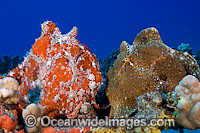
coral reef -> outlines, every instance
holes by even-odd
[[[1,58],[0,61],[0,75],[3,74],[1,75],[5,74],[16,67],[18,64],[22,62],[22,58],[18,56],[11,57],[7,55],[4,55],[1,61]]]
[[[41,132],[44,133],[66,133],[66,131],[64,130],[59,130],[59,131],[54,129],[53,127],[48,127],[44,128],[45,129]]]
[[[6,115],[2,115],[4,116],[0,116],[0,128],[4,129],[7,133],[7,131],[11,131],[15,130],[18,123],[16,119],[14,120],[10,117]]]
[[[61,128],[46,127],[42,127],[40,120],[43,115],[44,108],[35,104],[31,104],[27,106],[25,110],[24,108],[22,115],[24,120],[27,116],[32,115],[34,115],[37,122],[34,127],[27,127],[26,130],[29,133],[36,133],[40,132],[44,133],[53,132],[57,133],[57,132],[61,133],[65,133],[69,132],[73,133],[75,132],[79,133],[80,131],[84,133],[85,130],[85,132],[91,128],[86,127],[82,127],[82,131],[80,130],[81,126],[80,128],[76,127],[78,128],[67,127],[63,129]],[[78,117],[80,119],[88,118],[92,118],[92,114],[90,114],[95,112],[91,111],[91,104],[87,103],[81,105],[80,113]],[[87,116],[88,115],[90,116]]]
[[[135,113],[134,111],[134,116],[131,117],[134,117],[136,119],[145,119],[147,123],[151,123],[149,122],[153,119],[174,119],[175,117],[174,113],[175,109],[175,108],[168,107],[169,103],[168,100],[171,96],[171,92],[165,93],[162,91],[157,90],[147,93],[146,93],[140,96],[136,99],[136,107],[137,111]],[[165,125],[159,126],[153,126],[136,127],[134,130],[138,132],[144,132],[157,131],[161,132],[161,130],[165,130],[169,128],[174,128],[175,124],[175,122],[167,122],[169,123],[165,123]]]
[[[78,105],[82,102],[86,102],[87,101],[93,103],[98,89],[102,83],[102,77],[99,71],[99,65],[96,58],[86,46],[82,44],[75,38],[77,34],[77,29],[75,26],[67,35],[62,35],[61,33],[54,23],[47,21],[42,24],[42,30],[41,37],[37,39],[31,50],[28,55],[20,65],[13,70],[8,73],[8,77],[12,77],[18,80],[20,84],[20,90],[21,96],[20,105],[24,108],[29,102],[29,90],[33,90],[37,88],[40,88],[39,104],[45,107],[44,115],[47,115],[51,117],[60,117],[66,115],[70,116]]]
[[[36,132],[40,132],[43,128],[40,122],[40,120],[43,115],[43,113],[44,109],[42,107],[38,106],[35,104],[31,104],[27,106],[26,109],[24,109],[22,113],[23,119],[24,119],[28,116],[32,115],[36,117],[37,122],[35,126],[33,127],[28,127],[26,128],[27,132],[31,132],[29,133]]]
[[[186,52],[177,51],[165,45],[162,41],[158,32],[155,28],[147,28],[139,33],[131,46],[124,41],[122,43],[120,47],[120,53],[117,59],[114,63],[114,66],[109,68],[108,75],[108,83],[106,91],[109,100],[111,105],[110,117],[119,117],[129,115],[135,110],[135,102],[137,97],[143,94],[156,90],[161,90],[164,92],[168,92],[173,91],[183,77],[190,74],[196,76],[199,80],[199,67],[195,59]]]
[[[161,105],[163,100],[162,97],[162,96],[159,91],[156,91],[152,92],[146,93],[138,97],[136,100],[137,113],[134,116],[134,117],[139,119],[144,118],[142,119],[147,119],[148,121],[154,118],[155,119],[162,115],[163,110],[159,109],[159,105]]]
[[[80,108],[80,113],[79,113],[77,118],[81,119],[90,118],[95,118],[96,117],[96,113],[94,109],[91,104],[86,102],[87,103],[82,104]]]
[[[17,104],[19,101],[20,96],[19,91],[19,84],[17,80],[13,78],[9,77],[5,77],[7,78],[0,79],[0,99],[1,103],[8,104]]]
[[[25,133],[24,128],[28,132],[58,132],[62,133],[69,132],[69,133],[80,132],[160,132],[169,128],[175,128],[168,125],[160,127],[156,126],[134,127],[134,129],[128,130],[124,127],[101,128],[91,127],[69,127],[65,128],[43,127],[41,125],[40,120],[43,115],[47,115],[53,118],[78,118],[80,119],[101,117],[107,115],[111,117],[129,118],[138,119],[145,118],[148,122],[152,119],[156,119],[175,118],[174,112],[177,108],[176,123],[185,128],[195,129],[200,127],[200,122],[199,118],[200,106],[199,98],[200,94],[199,73],[200,51],[193,53],[189,44],[182,43],[177,50],[166,46],[162,41],[158,32],[155,28],[148,28],[140,32],[131,46],[125,41],[121,42],[120,50],[116,49],[106,58],[97,60],[95,55],[86,46],[82,44],[76,39],[77,33],[77,28],[75,27],[67,34],[62,35],[60,31],[52,21],[47,21],[42,24],[42,32],[40,37],[36,41],[32,48],[20,65],[16,65],[22,61],[20,57],[16,56],[12,58],[8,56],[4,56],[2,62],[0,59],[0,74],[5,75],[0,77],[0,128],[5,132],[9,131],[21,133]],[[37,123],[34,127],[25,127],[24,120],[29,115],[36,115]],[[110,108],[109,101],[111,105],[111,112],[109,114]],[[10,72],[6,75],[9,70]]]
[[[4,130],[5,132],[10,131],[16,131],[16,130],[18,127],[18,113],[17,108],[20,98],[19,88],[20,88],[18,81],[15,79],[10,77],[7,77],[0,79],[0,103],[1,101],[0,108],[0,128]]]
[[[109,104],[108,98],[107,97],[105,91],[107,84],[107,73],[109,69],[109,67],[113,65],[114,62],[117,58],[118,53],[119,55],[119,51],[120,50],[116,49],[111,53],[110,54],[110,55],[104,59],[101,59],[101,58],[98,60],[100,65],[100,71],[103,78],[103,84],[100,89],[99,89],[95,98],[96,98],[96,103],[100,105],[101,106],[105,106]]]
[[[161,130],[158,129],[154,127],[137,127],[139,128],[135,128],[134,132],[137,133],[161,133]]]
[[[182,44],[178,46],[178,50],[181,51],[189,53],[191,56],[192,54],[192,49],[190,45],[191,44],[185,43],[180,43]]]
[[[191,56],[192,54],[192,57],[196,59],[197,62],[200,66],[200,50],[196,51],[198,52],[193,52],[191,47],[190,44],[186,43],[180,43],[182,44],[178,46],[177,50],[184,52],[186,52],[190,54]]]
[[[91,129],[92,133],[130,133],[132,132],[127,130],[123,127],[119,127],[115,129],[107,128],[97,128]]]
[[[4,132],[13,131],[16,129],[17,129],[18,123],[18,113],[16,109],[6,108],[8,106],[3,106],[1,103],[0,108],[0,129],[3,129]]]
[[[200,66],[200,50],[198,50],[193,56],[197,61],[197,62]]]
[[[64,129],[49,127],[45,127],[42,131],[42,133],[86,133],[90,132],[90,127],[85,127],[82,129],[76,128],[72,128],[72,127],[67,130],[68,129]]]
[[[183,126],[184,128],[193,129],[200,128],[200,84],[197,78],[191,75],[188,75],[181,80],[179,84],[175,89],[175,93],[179,98],[177,106],[178,111],[176,116],[176,120],[177,124]]]

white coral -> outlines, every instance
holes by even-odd
[[[0,91],[0,96],[4,98],[9,97],[9,96],[13,95],[14,91],[11,89],[5,88],[1,88]]]
[[[177,123],[185,128],[192,129],[200,128],[200,84],[197,78],[191,75],[187,75],[189,76],[184,77],[177,87],[175,88],[175,92],[178,96],[180,98],[177,105],[178,113],[177,111],[176,121]]]
[[[9,88],[15,90],[17,90],[19,85],[18,81],[15,79],[10,77],[6,77],[2,79],[1,80],[2,85],[1,83],[0,87]]]
[[[28,133],[35,133],[40,132],[43,128],[40,122],[40,120],[43,115],[44,108],[41,106],[36,105],[36,104],[33,103],[29,105],[26,107],[27,108],[23,110],[22,115],[23,119],[27,119],[25,118],[28,117],[30,115],[34,115],[34,116],[37,121],[35,126],[33,127],[27,127],[26,129]]]
[[[4,100],[4,103],[10,104],[14,104],[18,103],[19,97],[19,84],[17,80],[13,78],[9,77],[4,77],[6,78],[0,79],[0,98],[3,102]]]

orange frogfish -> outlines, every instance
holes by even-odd
[[[9,72],[8,77],[13,77],[19,81],[20,87],[21,99],[19,103],[22,108],[25,108],[26,105],[30,103],[28,94],[36,88],[40,88],[40,94],[38,103],[45,108],[44,115],[47,115],[51,117],[56,117],[73,114],[75,109],[85,102],[94,103],[95,96],[102,83],[102,77],[99,71],[99,63],[98,63],[95,55],[91,53],[88,47],[82,44],[76,39],[77,33],[77,28],[75,27],[67,34],[62,35],[58,27],[52,21],[47,21],[42,24],[42,30],[41,37],[38,38],[30,51],[22,63],[18,65],[15,69]]]

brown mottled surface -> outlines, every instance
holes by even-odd
[[[136,38],[132,46],[128,45],[124,40],[120,47],[120,53],[117,59],[114,64],[114,66],[109,69],[108,76],[108,84],[106,92],[111,105],[110,117],[128,116],[132,113],[135,108],[135,99],[139,96],[145,93],[158,89],[167,92],[171,91],[175,88],[185,75],[191,74],[195,76],[199,79],[199,68],[197,62],[189,54],[174,50],[167,46],[163,43],[158,32],[155,28],[147,28],[139,33]]]

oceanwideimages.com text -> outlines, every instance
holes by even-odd
[[[125,119],[110,119],[109,117],[105,117],[105,119],[98,119],[98,117],[97,117],[94,119],[51,119],[51,118],[47,116],[43,116],[42,118],[41,116],[39,123],[44,127],[49,127],[47,126],[63,128],[68,127],[107,127],[107,128],[112,127],[125,127],[128,129],[132,129],[135,127],[146,126],[150,126],[155,127],[155,126],[159,127],[166,126],[175,126],[175,120],[173,119],[152,119],[148,121],[145,119],[135,119],[131,118]],[[29,127],[33,127],[37,124],[38,121],[34,115],[28,115],[25,119],[25,124]]]

